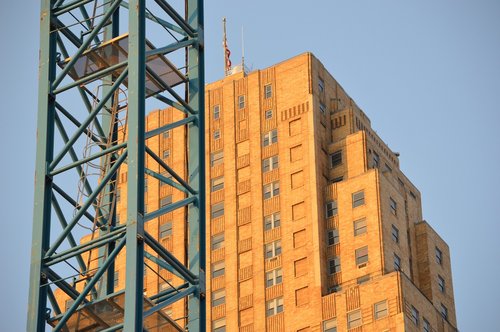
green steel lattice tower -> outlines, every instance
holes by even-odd
[[[204,115],[203,1],[128,0],[43,0],[41,6],[37,148],[30,288],[27,330],[41,332],[52,326],[54,331],[75,331],[87,329],[93,331],[155,331],[174,330],[205,331],[205,250]],[[144,223],[177,209],[185,209],[188,234],[186,243],[187,261],[180,261],[145,230]],[[167,131],[182,126],[187,130],[187,174],[179,174],[146,146],[146,141]],[[144,196],[146,174],[183,192],[185,198],[154,211],[145,211]],[[184,281],[181,285],[153,294],[143,295],[144,268],[146,260],[148,265],[167,270]],[[170,106],[183,113],[183,119],[151,131],[145,129],[145,110],[157,105]],[[116,221],[117,177],[122,165],[128,169],[126,222]],[[168,305],[186,299],[187,303],[187,322],[183,328],[161,311]],[[126,251],[126,282],[124,290],[118,291],[113,288],[116,256]],[[60,308],[56,294],[63,294],[72,301],[68,308]],[[87,259],[92,251],[100,253],[97,267],[92,269]],[[156,168],[145,166],[146,156],[157,163]],[[80,237],[90,235],[92,240],[79,242]]]

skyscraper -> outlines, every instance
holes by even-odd
[[[449,250],[447,245],[422,217],[420,193],[399,168],[399,155],[391,150],[374,131],[367,116],[312,54],[305,53],[262,70],[235,73],[206,86],[206,94],[207,272],[207,325],[214,331],[437,331],[457,331]],[[188,226],[181,210],[149,221],[146,226],[149,232],[181,261],[185,259],[185,230]],[[177,128],[150,139],[147,145],[179,174],[185,173],[185,129]],[[146,209],[154,210],[183,199],[186,194],[147,176]],[[164,269],[145,266],[145,297],[150,290],[174,289],[181,284],[181,279]],[[179,114],[167,109],[150,112],[147,122],[147,131],[180,119]],[[120,171],[117,208],[119,220],[124,220],[124,200],[127,177],[126,168]],[[163,311],[182,326],[185,314],[185,304],[177,303]],[[115,277],[117,288],[123,287],[121,267],[117,266]]]

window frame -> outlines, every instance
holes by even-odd
[[[342,149],[335,151],[332,153],[331,153],[329,157],[330,161],[330,167],[333,168],[342,165],[343,162]]]
[[[272,84],[268,84],[264,85],[264,99],[268,99],[272,97]]]
[[[391,213],[396,216],[397,216],[397,202],[391,197],[389,197],[389,201]]]
[[[215,140],[219,140],[221,137],[220,129],[215,129],[213,132],[213,139]]]
[[[333,201],[326,202],[325,207],[325,215],[327,219],[336,216],[338,213],[338,205],[336,200],[331,200]]]
[[[444,278],[440,275],[438,273],[437,277],[438,281],[438,288],[441,293],[446,293],[446,286]]]
[[[339,232],[339,230],[337,229],[331,229],[327,230],[327,244],[328,246],[335,245],[339,243],[340,243]]]
[[[340,256],[335,256],[332,258],[328,259],[328,271],[329,275],[332,275],[336,273],[341,272],[341,263]]]
[[[352,329],[357,327],[362,326],[363,322],[362,321],[362,316],[360,308],[347,313],[347,327],[348,329]],[[352,316],[356,315],[355,316],[355,317]]]
[[[355,249],[355,258],[356,266],[361,267],[359,266],[365,265],[367,264],[369,260],[369,256],[368,245],[366,245],[359,248]]]
[[[263,188],[263,199],[266,200],[274,197],[279,195],[280,193],[280,185],[279,180],[264,185]]]
[[[399,243],[399,230],[393,223],[391,226],[391,236],[392,240],[396,243]]]
[[[376,320],[381,319],[388,316],[388,305],[387,300],[383,300],[374,304],[374,319]],[[381,305],[385,306],[381,309],[377,307]]]
[[[335,318],[333,318],[322,322],[322,332],[337,332],[337,319]]]
[[[173,235],[173,220],[172,222],[171,220],[159,225],[159,238],[162,239],[163,239],[169,236]]]
[[[269,146],[278,142],[278,132],[277,128],[275,128],[266,133],[262,136],[262,146],[265,147]]]
[[[211,153],[210,156],[210,163],[211,167],[213,167],[217,165],[222,164],[223,162],[224,155],[223,150],[219,150],[221,151],[216,151]]]
[[[280,313],[283,312],[284,307],[283,302],[283,296],[279,296],[281,297],[274,298],[270,300],[266,301],[266,317],[270,317]]]
[[[354,231],[354,237],[365,234],[367,233],[367,219],[365,218],[360,218],[362,219],[355,220],[353,223]]]
[[[171,204],[172,204],[173,200],[173,195],[167,195],[167,196],[160,198],[160,200],[159,205],[160,209],[165,207]]]
[[[266,260],[274,258],[280,255],[281,255],[282,251],[281,240],[279,239],[274,241],[273,241],[264,245],[264,256]]]
[[[213,192],[224,189],[224,176],[220,176],[210,180],[210,184],[211,192]],[[217,182],[217,181],[221,181],[222,182]]]
[[[364,189],[351,194],[352,195],[352,208],[354,208],[365,205],[365,196]]]
[[[211,236],[211,250],[216,250],[224,247],[225,245],[225,234],[224,232],[220,232],[222,233],[215,234]]]
[[[213,106],[213,119],[215,120],[219,120],[220,118],[220,105],[218,104]]]
[[[240,110],[245,108],[246,104],[245,95],[239,95],[238,98],[238,109]]]
[[[220,261],[212,263],[211,270],[211,274],[212,278],[216,278],[225,275],[225,261],[223,260]]]
[[[268,158],[263,159],[262,162],[262,172],[265,173],[273,170],[278,168],[279,166],[279,155],[275,155]]]
[[[264,230],[266,231],[271,230],[277,227],[280,227],[281,223],[281,218],[279,210],[278,212],[276,212],[266,216],[264,216]]]
[[[443,261],[443,254],[441,250],[436,246],[435,248],[435,252],[436,262],[438,265],[442,265]]]
[[[219,306],[220,305],[225,304],[226,291],[225,288],[221,288],[223,289],[220,289],[212,291],[211,298],[211,307]]]
[[[397,271],[401,271],[401,258],[395,253],[394,252],[393,258],[394,270]]]
[[[219,202],[212,205],[210,211],[211,219],[215,219],[224,215],[224,201],[220,202]],[[222,208],[219,207],[222,206]]]
[[[283,273],[282,268],[277,268],[270,271],[266,272],[265,277],[266,288],[281,284],[283,281]]]

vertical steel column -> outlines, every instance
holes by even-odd
[[[188,151],[189,155],[188,166],[188,177],[189,183],[198,193],[198,203],[189,205],[188,226],[189,238],[188,261],[190,271],[199,276],[199,288],[195,295],[188,298],[188,331],[193,332],[206,330],[205,285],[205,217],[205,153],[204,98],[204,41],[203,0],[187,0],[187,23],[195,30],[197,41],[194,46],[189,48],[188,55],[188,75],[189,79],[188,94],[188,102],[190,107],[197,112],[197,121],[188,125]]]
[[[52,191],[52,179],[48,174],[48,166],[53,158],[55,101],[51,87],[55,77],[56,41],[55,35],[50,33],[51,19],[51,0],[43,0],[41,6],[40,29],[40,50],[38,108],[37,140],[34,200],[30,282],[27,330],[41,332],[45,331],[45,323],[48,289],[46,277],[43,270],[43,257],[49,246],[50,234],[51,203]]]
[[[128,164],[127,203],[126,260],[125,309],[124,332],[131,332],[142,331],[143,319],[143,288],[144,266],[144,178],[145,138],[145,24],[145,0],[130,0],[129,5],[129,45],[128,64],[129,70],[128,83]]]

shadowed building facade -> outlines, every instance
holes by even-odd
[[[268,68],[247,73],[238,72],[206,86],[206,138],[207,228],[206,241],[207,263],[207,324],[214,331],[302,331],[457,331],[449,247],[422,217],[420,193],[400,170],[398,157],[371,128],[370,120],[312,54],[305,53]],[[147,230],[180,260],[185,260],[185,230],[188,226],[184,212],[176,210],[146,223]],[[185,172],[185,130],[179,127],[150,139],[147,145],[180,175]],[[154,210],[185,198],[186,194],[147,176],[146,208]],[[146,267],[145,294],[150,290],[163,290],[178,286],[182,280],[166,270]],[[147,131],[180,119],[178,112],[167,109],[150,112],[147,119]],[[117,208],[118,220],[125,220],[125,204],[127,173],[125,167],[120,171]],[[184,327],[185,304],[181,302],[165,308],[164,312]],[[115,274],[117,289],[123,288],[122,265]]]

